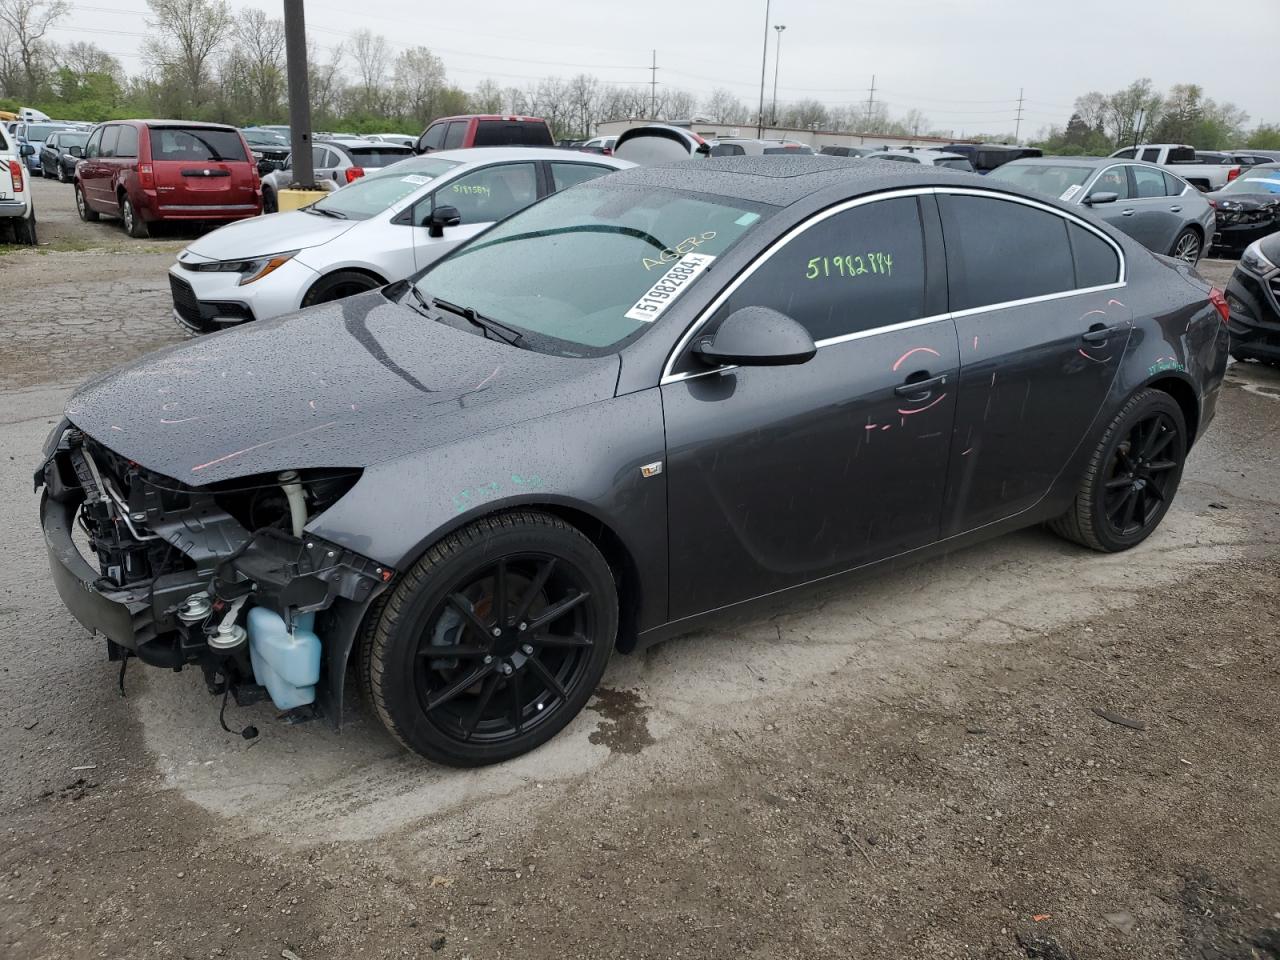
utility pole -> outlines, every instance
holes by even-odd
[[[867,103],[867,113],[866,124],[869,129],[871,122],[871,117],[873,108],[876,83],[876,78],[874,73],[871,80],[871,86],[869,90],[869,97]]]
[[[763,121],[764,117],[763,110],[765,91],[767,59],[767,44],[770,25],[770,10],[771,0],[766,0],[766,13],[764,25],[764,35],[762,51],[761,77],[757,132],[757,138],[761,138],[763,134]]]
[[[783,25],[774,24],[774,30],[776,31],[775,64],[775,75],[773,88],[772,119],[772,123],[775,127],[778,123],[777,106],[778,77],[780,62],[780,44],[782,33],[787,27]]]
[[[1020,143],[1020,126],[1023,114],[1024,94],[1024,88],[1020,88],[1019,94],[1016,120],[1015,125],[1015,143]]]
[[[658,68],[656,64],[656,48],[652,53],[651,80],[651,102],[650,119],[656,119],[656,73]]]
[[[316,190],[311,144],[312,137],[303,0],[283,0],[292,165],[293,179],[304,190]]]

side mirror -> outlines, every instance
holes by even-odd
[[[455,206],[438,206],[433,209],[427,220],[429,235],[434,238],[444,237],[444,228],[458,226],[461,222],[461,215]]]
[[[1084,199],[1083,204],[1091,206],[1100,204],[1115,203],[1118,199],[1118,194],[1114,192],[1099,192],[1091,194]]]
[[[34,145],[29,143],[24,143],[20,145],[19,151],[19,155],[25,157],[34,155],[36,153],[36,149]]]
[[[809,332],[795,320],[773,309],[760,306],[749,306],[735,311],[724,320],[714,335],[703,337],[695,345],[694,352],[712,365],[769,366],[803,364],[816,354],[816,346]]]
[[[83,148],[74,144],[68,148],[69,155],[74,157],[81,158],[83,157]]]

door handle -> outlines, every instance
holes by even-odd
[[[918,371],[909,376],[904,383],[894,388],[895,394],[899,396],[911,396],[927,392],[936,387],[946,386],[947,375],[930,376],[927,371]]]
[[[1174,205],[1169,208],[1171,211],[1176,213],[1181,212],[1182,208],[1181,205]]]
[[[1133,216],[1135,212],[1133,208],[1122,210],[1121,215],[1126,217]]]
[[[1100,324],[1095,324],[1080,337],[1085,343],[1096,344],[1104,343],[1111,337],[1128,329],[1128,324],[1118,324],[1110,326],[1104,326]]]

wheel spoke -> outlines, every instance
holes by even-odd
[[[1168,460],[1162,461],[1155,461],[1148,464],[1146,469],[1148,473],[1159,473],[1174,469],[1177,465],[1176,461]]]
[[[428,697],[426,704],[426,711],[429,712],[452,700],[474,684],[494,671],[494,663],[483,665],[435,694]]]
[[[455,593],[448,596],[448,603],[461,613],[471,626],[480,632],[482,636],[489,637],[491,627],[480,619],[471,602],[463,594]]]
[[[419,649],[417,656],[435,659],[440,658],[462,658],[466,659],[480,657],[489,652],[486,648],[468,645],[453,644],[449,645],[433,645],[429,644]]]
[[[1141,459],[1147,459],[1155,453],[1154,449],[1157,443],[1165,432],[1161,428],[1160,420],[1152,420],[1150,423],[1149,431],[1143,444],[1139,455]]]
[[[543,589],[556,564],[556,559],[552,558],[540,567],[514,614],[513,618],[517,623],[525,618],[534,601]]]
[[[1122,511],[1136,495],[1136,490],[1131,484],[1122,497],[1107,509],[1108,516],[1115,522],[1117,517]]]
[[[1109,481],[1105,485],[1105,490],[1116,490],[1132,486],[1133,480],[1127,476],[1123,476]]]
[[[1148,460],[1152,459],[1162,453],[1174,439],[1176,435],[1173,430],[1165,430],[1160,434],[1160,439],[1146,455]]]
[[[495,672],[490,674],[483,687],[475,705],[467,718],[462,724],[464,735],[463,739],[468,741],[474,733],[500,682],[500,676]]]
[[[527,630],[531,633],[551,624],[582,603],[591,595],[587,592],[580,592],[573,596],[565,599],[543,611],[539,617],[529,623]]]
[[[523,728],[523,704],[520,678],[521,674],[517,671],[507,677],[507,683],[511,698],[510,707],[510,719],[517,735],[521,733]]]
[[[568,700],[568,692],[556,675],[536,658],[530,657],[525,663],[542,678],[561,699]]]
[[[500,627],[505,627],[507,622],[505,618],[506,608],[507,585],[506,568],[506,557],[498,559],[494,577],[494,604],[493,608],[495,624]]]
[[[1140,498],[1139,493],[1135,488],[1133,493],[1126,501],[1126,505],[1119,528],[1122,534],[1128,529],[1134,518],[1138,502]]]
[[[533,639],[532,641],[535,646],[554,648],[583,648],[593,646],[593,640],[581,634],[575,634],[568,636],[563,636],[548,634]]]

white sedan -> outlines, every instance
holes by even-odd
[[[215,230],[183,249],[169,273],[176,321],[197,333],[273,317],[315,304],[340,299],[408,277],[489,226],[552,192],[634,165],[618,158],[552,149],[522,148],[484,148],[438,152],[401,161],[363,178],[302,209],[243,220]]]

